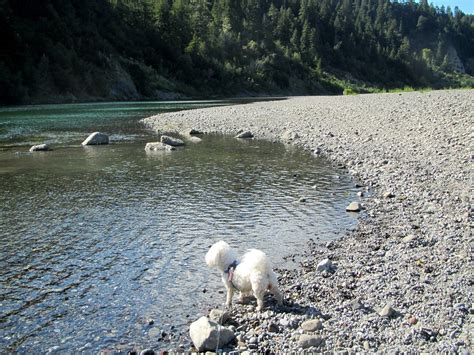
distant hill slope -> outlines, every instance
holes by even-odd
[[[435,8],[423,0],[419,3],[379,0],[132,0],[0,0],[0,20],[2,24],[0,54],[0,104],[102,100],[144,99],[262,94],[304,94],[358,92],[404,87],[454,87],[474,85],[474,16],[464,14],[457,9]]]

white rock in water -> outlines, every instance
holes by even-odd
[[[202,139],[198,137],[194,136],[192,136],[189,138],[189,142],[190,141],[193,143],[198,143],[202,141]]]
[[[300,348],[306,349],[310,347],[316,347],[320,345],[322,341],[321,337],[315,335],[311,335],[303,334],[299,337],[298,344]]]
[[[316,270],[321,272],[324,271],[331,272],[334,270],[334,266],[330,260],[329,259],[325,259],[318,263]]]
[[[108,135],[105,134],[100,132],[95,132],[91,134],[82,142],[82,145],[100,145],[109,144],[109,139]]]
[[[226,345],[235,338],[234,333],[228,328],[221,326],[215,322],[209,320],[207,317],[203,316],[190,325],[190,336],[194,345],[199,352],[208,350],[213,351]],[[217,343],[219,337],[219,345]]]
[[[244,139],[252,138],[255,136],[249,131],[245,131],[243,132],[242,132],[236,135],[235,138],[239,138]]]
[[[160,139],[161,142],[168,145],[173,146],[183,146],[184,144],[185,143],[181,140],[180,139],[164,135],[162,135]]]
[[[313,332],[317,330],[321,330],[323,327],[322,323],[320,320],[316,319],[312,319],[306,321],[301,324],[301,327],[304,331]]]
[[[46,144],[38,144],[40,145],[35,145],[30,148],[29,150],[30,152],[41,151],[49,151],[51,150],[49,146]]]
[[[148,142],[145,147],[145,151],[164,151],[164,150],[168,151],[177,150],[174,147],[160,142]]]
[[[346,211],[351,212],[359,212],[361,210],[361,206],[359,202],[355,201],[353,202],[352,202],[346,207]]]

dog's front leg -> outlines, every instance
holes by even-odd
[[[227,295],[226,300],[226,306],[230,308],[232,304],[232,302],[233,294],[234,290],[232,286],[226,284]]]

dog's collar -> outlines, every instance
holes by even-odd
[[[234,260],[228,267],[228,268],[223,272],[228,273],[232,270],[236,270],[235,269],[238,264],[237,260]]]
[[[228,274],[227,279],[235,290],[240,291],[235,285],[233,282],[233,277],[234,271],[236,268],[238,264],[237,260],[234,260],[228,267],[224,273]]]

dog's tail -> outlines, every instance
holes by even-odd
[[[245,253],[242,259],[242,263],[245,263],[249,269],[260,271],[260,272],[265,274],[272,273],[272,267],[271,263],[269,259],[265,253],[259,250],[255,249],[251,249],[246,253]]]

